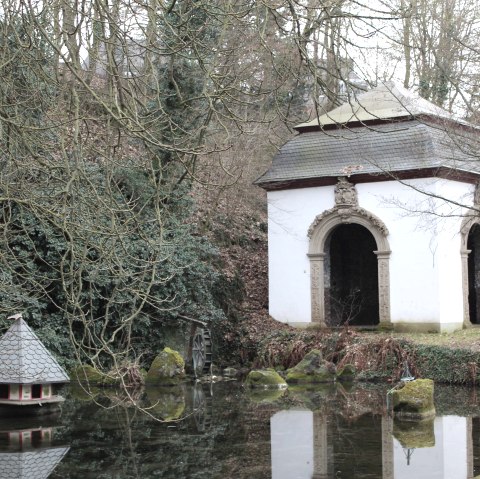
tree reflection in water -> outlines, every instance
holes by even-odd
[[[70,397],[65,404],[56,439],[72,448],[50,475],[50,479],[155,478],[258,478],[287,479],[373,478],[467,478],[479,473],[480,408],[473,390],[438,386],[436,390],[437,416],[429,433],[423,432],[423,445],[412,426],[399,425],[387,414],[385,398],[388,386],[362,385],[349,388],[341,386],[298,391],[289,390],[283,395],[251,396],[236,382],[209,385],[185,385],[179,398],[178,391],[157,392],[153,396],[150,390],[141,396],[142,406],[152,406],[150,413],[164,419],[160,422],[128,402],[117,401],[115,407],[100,407],[89,399]],[[182,404],[180,417],[172,417],[172,404]],[[102,398],[104,406],[113,406],[112,391],[109,398]]]

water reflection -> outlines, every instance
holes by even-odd
[[[97,404],[82,396],[70,397],[66,403],[52,447],[70,444],[71,449],[51,474],[49,479],[91,478],[96,479],[181,479],[185,478],[206,479],[226,478],[247,479],[360,479],[471,478],[480,472],[480,414],[478,402],[472,390],[439,387],[436,392],[437,419],[421,426],[395,421],[386,413],[386,387],[362,385],[348,389],[340,387],[302,391],[289,390],[279,395],[248,394],[238,382],[212,385],[189,385],[163,391],[149,389],[138,396],[152,415],[146,415],[111,391],[96,396]],[[18,452],[7,448],[6,453]]]
[[[370,414],[357,418],[353,424],[335,415],[328,415],[304,409],[278,411],[271,417],[271,443],[272,479],[315,479],[369,477],[382,477],[386,479],[468,479],[473,477],[472,418],[456,416],[445,416],[426,421],[413,422],[393,420],[388,414],[376,417]]]
[[[56,427],[51,426],[52,418],[43,418],[43,426],[39,419],[32,418],[28,420],[20,419],[5,419],[0,421],[0,479],[47,479],[62,460],[69,450],[68,446],[56,444],[55,437]]]
[[[436,417],[432,424],[433,428],[431,440],[424,443],[404,444],[393,435],[394,479],[431,479],[438,478],[463,479],[473,477],[472,433],[471,424],[471,418],[455,416]]]

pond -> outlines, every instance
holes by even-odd
[[[164,390],[150,389],[137,398],[140,404],[148,407],[146,413],[126,404],[121,394],[112,390],[91,400],[80,390],[71,387],[60,417],[23,420],[5,418],[0,421],[0,478],[58,479],[79,478],[85,479],[216,478],[328,479],[344,478],[427,479],[431,478],[468,479],[480,473],[480,408],[476,390],[438,386],[435,393],[436,419],[419,424],[398,422],[387,413],[386,386],[364,384],[348,387],[342,385],[316,388],[310,391],[293,391],[250,394],[236,382],[222,382],[215,384],[198,384]],[[168,422],[158,422],[155,417],[168,418]]]

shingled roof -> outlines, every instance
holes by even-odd
[[[480,130],[464,122],[453,120],[449,114],[423,99],[415,106],[412,95],[393,93],[383,87],[372,91],[359,98],[356,104],[342,106],[323,116],[313,122],[302,124],[297,127],[301,133],[285,144],[276,155],[269,170],[255,182],[266,189],[283,184],[290,184],[303,180],[349,176],[355,182],[355,176],[370,177],[408,171],[428,171],[433,175],[435,169],[451,172],[480,175],[480,164],[477,147]],[[408,110],[400,103],[408,100]],[[379,98],[377,107],[374,99]]]
[[[39,383],[64,383],[69,381],[69,377],[64,370],[22,318],[18,317],[0,340],[0,383],[30,384]]]
[[[48,478],[56,467],[61,461],[70,448],[68,447],[57,447],[21,452],[0,453],[0,478],[33,479],[44,479]]]
[[[351,124],[357,122],[365,123],[370,121],[398,119],[423,116],[432,116],[445,119],[455,119],[452,115],[447,111],[422,98],[415,93],[393,82],[387,82],[371,90],[351,98],[344,104],[316,118],[309,122],[300,124],[295,127],[299,131],[319,125],[323,127],[331,125]]]

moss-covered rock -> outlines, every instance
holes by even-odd
[[[394,413],[397,416],[415,419],[421,419],[434,416],[435,410],[433,397],[434,391],[434,384],[432,380],[428,379],[419,379],[405,383],[403,387],[392,392],[393,407]]]
[[[335,365],[324,360],[320,351],[318,350],[312,350],[294,367],[288,370],[287,371],[286,380],[288,384],[299,384],[322,383],[335,381],[336,374]]]
[[[156,417],[165,421],[172,421],[181,418],[185,411],[186,406],[185,395],[185,391],[182,386],[159,387],[147,386],[146,390],[146,394],[149,404],[149,412]]]
[[[71,371],[70,376],[72,378],[80,383],[98,386],[115,386],[119,384],[120,380],[112,376],[104,374],[93,367],[89,365],[83,365],[83,364],[76,367]]]
[[[338,381],[345,382],[350,382],[354,381],[355,377],[356,371],[354,366],[350,364],[346,364],[341,368],[336,370],[336,378]]]
[[[249,388],[247,395],[249,399],[253,402],[260,404],[268,404],[272,403],[276,401],[284,396],[286,392],[285,388],[280,389],[278,388],[273,389],[271,388],[265,389],[253,388]]]
[[[170,384],[172,385],[177,384],[185,379],[185,364],[183,358],[178,352],[166,347],[153,361],[147,373],[146,380],[145,380],[147,384],[157,384],[166,385]]]
[[[245,381],[245,386],[252,388],[271,389],[283,389],[287,388],[287,384],[283,378],[273,369],[267,369],[263,370],[252,370],[248,375]]]
[[[69,387],[69,396],[78,400],[83,401],[90,401],[98,396],[105,390],[99,387],[94,387],[77,381],[73,381]]]
[[[400,420],[396,418],[393,424],[393,436],[399,441],[403,448],[418,448],[435,447],[434,418],[431,417],[424,420],[410,421]]]

